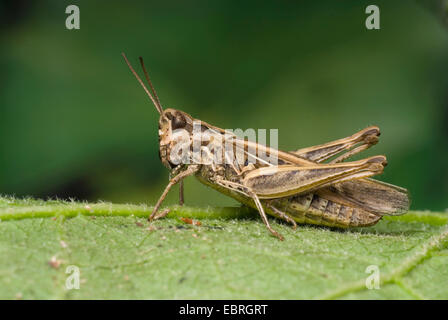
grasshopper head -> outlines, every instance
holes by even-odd
[[[178,135],[174,134],[176,130],[185,130],[181,133],[187,134],[191,134],[193,127],[193,118],[186,113],[175,109],[167,109],[163,110],[160,101],[152,84],[141,57],[139,58],[144,74],[152,92],[150,92],[133,68],[123,52],[122,55],[128,66],[143,88],[153,103],[160,115],[159,122],[159,155],[162,162],[167,168],[172,169],[178,165],[170,161],[170,153],[177,143],[181,143],[179,140]]]
[[[170,151],[179,143],[186,143],[185,138],[191,135],[193,127],[193,118],[186,113],[175,109],[168,108],[163,111],[159,119],[159,155],[162,162],[167,168],[171,169],[178,166],[170,161]],[[177,132],[181,133],[181,135],[174,134]]]

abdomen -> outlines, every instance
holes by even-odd
[[[285,198],[277,199],[272,202],[273,206],[291,216],[296,222],[323,225],[331,227],[338,227],[342,228],[353,227],[370,226],[375,224],[381,219],[381,215],[376,215],[360,208],[348,206],[334,201],[323,198],[318,195],[313,193],[292,196]]]

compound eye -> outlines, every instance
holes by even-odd
[[[186,124],[186,122],[185,117],[181,114],[177,114],[172,120],[172,130],[178,129],[180,128],[184,128]]]

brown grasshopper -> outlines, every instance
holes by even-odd
[[[163,109],[141,58],[140,63],[152,93],[147,88],[133,68],[124,54],[122,54],[130,69],[144,89],[159,113],[159,149],[161,162],[170,170],[171,178],[149,217],[149,221],[166,216],[168,209],[158,213],[163,200],[174,185],[180,183],[179,201],[182,206],[184,201],[182,180],[188,176],[194,175],[203,183],[225,194],[250,207],[257,209],[268,230],[282,241],[282,236],[270,226],[266,213],[286,221],[296,228],[298,223],[306,223],[343,228],[375,225],[384,215],[397,215],[405,213],[409,208],[410,200],[406,189],[368,178],[381,173],[387,164],[386,157],[381,155],[357,161],[342,162],[350,157],[376,144],[380,133],[379,128],[375,126],[368,127],[348,137],[320,145],[289,152],[280,151],[249,140],[239,138],[224,130],[197,119],[182,111],[174,109]],[[193,133],[195,127],[199,126],[199,133],[207,132],[207,139],[196,144],[199,148],[195,152],[193,145],[198,142]],[[182,149],[181,161],[174,156]],[[272,157],[276,159],[275,165],[269,161]],[[185,134],[176,135],[179,130]],[[201,157],[195,156],[199,150]]]

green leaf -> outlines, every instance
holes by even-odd
[[[340,231],[322,227],[302,225],[295,231],[281,221],[271,219],[272,226],[286,237],[282,243],[269,234],[255,211],[243,208],[191,208],[174,206],[167,218],[149,224],[146,219],[152,209],[144,205],[125,205],[105,203],[92,204],[75,202],[45,201],[29,199],[19,200],[9,197],[1,197],[0,204],[0,298],[5,299],[229,299],[405,299],[448,299],[448,215],[443,213],[411,212],[399,217],[386,217],[373,227]],[[366,267],[376,265],[380,273],[380,289],[366,289]],[[67,267],[73,265],[80,269],[80,289],[66,289]],[[184,223],[179,217],[189,217],[201,222],[199,226]]]

